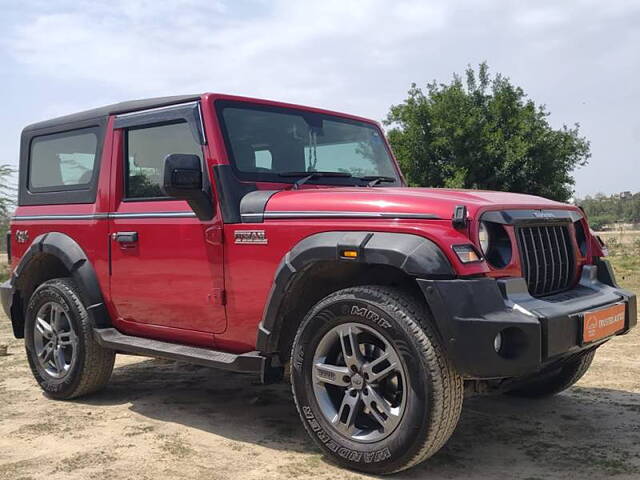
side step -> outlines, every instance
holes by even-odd
[[[130,353],[144,356],[176,360],[199,365],[237,372],[264,374],[267,359],[255,351],[242,354],[235,354],[217,351],[205,348],[177,344],[156,340],[126,335],[113,328],[93,329],[98,343],[104,347],[125,353]]]

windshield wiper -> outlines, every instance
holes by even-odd
[[[297,189],[309,180],[314,178],[325,177],[333,177],[348,178],[353,176],[347,172],[335,172],[325,171],[309,172],[305,171],[297,172],[283,172],[279,173],[279,176],[286,177],[302,177],[294,182],[292,189]]]
[[[397,178],[385,176],[370,175],[372,176],[369,176],[357,177],[361,180],[370,182],[366,185],[369,187],[373,187],[379,183],[388,183],[395,182]]]

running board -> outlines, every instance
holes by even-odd
[[[120,352],[179,361],[236,372],[264,374],[266,365],[266,358],[255,351],[242,354],[235,354],[198,347],[183,345],[123,334],[114,328],[104,328],[102,329],[94,329],[95,338],[101,346]]]

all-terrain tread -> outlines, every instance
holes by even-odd
[[[532,398],[550,396],[561,392],[569,388],[582,378],[591,365],[597,350],[593,349],[584,355],[563,367],[558,371],[551,374],[544,374],[508,392],[512,395]]]
[[[412,459],[401,467],[389,473],[393,473],[410,468],[423,461],[433,455],[443,447],[453,433],[458,423],[462,408],[464,391],[462,378],[457,374],[452,365],[445,356],[439,341],[428,319],[429,315],[424,307],[398,289],[386,287],[366,287],[369,295],[378,295],[383,302],[385,307],[392,310],[403,319],[408,329],[418,342],[423,352],[426,362],[430,369],[429,374],[433,383],[433,389],[430,407],[432,411],[432,423],[427,436],[422,446]],[[440,401],[435,401],[438,396]]]
[[[335,292],[324,299],[313,308],[321,310],[323,303],[330,303],[337,298],[355,294],[373,297],[381,308],[402,321],[406,329],[415,339],[421,351],[432,382],[431,396],[429,406],[432,410],[430,426],[426,437],[415,455],[397,468],[379,473],[392,474],[412,467],[433,455],[447,442],[457,426],[463,405],[463,381],[447,358],[431,323],[430,314],[425,307],[399,289],[391,287],[371,285],[367,286],[352,287]],[[302,332],[300,327],[293,342],[294,349]],[[304,427],[313,438],[313,432],[303,419]],[[294,401],[298,405],[292,381]]]
[[[69,278],[56,278],[43,283],[37,290],[52,286],[64,292],[66,298],[71,300],[80,313],[79,326],[80,331],[76,332],[84,346],[85,355],[79,372],[80,380],[72,391],[67,393],[64,397],[56,396],[61,399],[71,399],[90,394],[102,389],[109,381],[115,362],[115,352],[98,344],[93,335],[93,329],[86,309],[78,294],[78,288],[73,280]]]

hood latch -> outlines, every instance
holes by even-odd
[[[468,216],[467,207],[463,205],[459,205],[455,207],[454,212],[452,218],[452,224],[454,228],[459,229],[466,229],[468,224]]]

